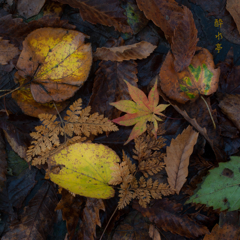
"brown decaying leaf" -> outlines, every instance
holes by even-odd
[[[14,91],[11,95],[13,99],[17,102],[18,106],[20,107],[24,114],[34,117],[38,117],[38,115],[43,113],[52,114],[57,114],[57,113],[62,111],[63,110],[68,106],[69,102],[70,101],[66,101],[59,103],[55,103],[55,105],[52,103],[39,103],[35,101],[32,95],[29,84],[25,85],[28,81],[29,80],[22,78],[24,77],[19,76],[18,72],[16,72],[15,77],[16,80],[20,83],[21,89],[19,90]],[[44,90],[36,84],[39,90],[40,88],[40,93]],[[68,89],[68,85],[66,85],[64,90]],[[63,86],[56,86],[55,84],[56,87],[63,88]],[[43,93],[46,94],[46,92]],[[55,107],[56,105],[57,109]]]
[[[148,232],[148,224],[145,219],[140,213],[135,210],[129,213],[118,225],[115,230],[112,239],[117,240],[151,240],[151,239]]]
[[[64,189],[62,189],[61,193],[62,197],[57,206],[55,209],[55,211],[57,210],[61,210],[62,212],[62,219],[66,221],[66,222],[68,233],[69,238],[67,239],[71,240],[74,236],[75,231],[78,224],[78,222],[85,198],[80,196],[75,196],[75,197],[68,191]]]
[[[88,198],[87,199],[87,200],[85,208],[83,210],[83,214],[82,221],[80,225],[80,229],[78,237],[80,237],[77,239],[82,239],[95,240],[96,238],[96,226],[97,224],[100,228],[101,226],[101,222],[99,214],[100,209],[101,210],[105,211],[105,207],[104,203],[102,199]]]
[[[178,234],[190,238],[196,238],[202,235],[209,233],[209,231],[206,226],[200,225],[190,219],[186,216],[179,215],[179,206],[175,202],[171,201],[166,198],[158,200],[156,199],[152,207],[144,208],[135,202],[133,204],[133,208],[141,212],[144,217],[148,217],[151,222],[155,223],[156,226],[161,229],[172,232],[174,234]]]
[[[223,17],[222,18],[223,23],[221,28],[220,29],[221,32],[224,38],[225,38],[230,42],[237,44],[240,44],[240,35],[237,28],[236,24],[234,20],[230,14],[230,13],[226,12],[228,13]]]
[[[162,29],[164,33],[166,38],[169,42],[173,51],[172,52],[175,58],[174,65],[176,71],[179,72],[189,65],[195,52],[198,40],[197,35],[197,31],[191,11],[187,7],[183,7],[179,6],[175,0],[167,0],[169,1],[161,0],[136,0],[139,7],[144,13],[147,18],[153,21],[156,25]]]
[[[155,46],[150,43],[145,41],[141,41],[141,42],[130,45],[128,45],[117,47],[105,48],[107,47],[97,48],[97,49],[93,56],[95,60],[102,60],[109,61],[107,60],[121,62],[125,60],[134,60],[147,58],[154,50],[157,46]]]
[[[159,92],[162,98],[166,101],[170,103],[175,109],[177,111],[195,128],[198,132],[204,136],[204,137],[209,143],[213,150],[215,154],[217,162],[226,160],[226,155],[224,151],[223,140],[221,136],[220,135],[219,127],[217,124],[217,130],[214,129],[212,123],[209,113],[205,104],[201,98],[199,98],[194,102],[189,102],[185,104],[180,104],[174,101],[169,99],[162,91],[159,87]],[[215,122],[218,123],[216,116],[216,110],[211,110],[210,98],[205,99],[212,113]]]
[[[219,63],[217,66],[219,66],[221,70],[221,72],[219,80],[219,85],[218,92],[225,94],[240,94],[240,66],[238,65],[234,65],[234,52],[232,47],[227,54],[226,58],[225,58],[224,62]]]
[[[190,155],[192,154],[194,145],[196,144],[199,133],[193,130],[192,126],[188,126],[188,128],[184,130],[181,134],[178,135],[176,139],[172,139],[170,146],[166,148],[167,156],[163,158],[166,165],[166,171],[168,175],[168,182],[171,187],[176,190],[177,195],[180,191],[185,182],[188,175],[188,168]]]
[[[165,33],[165,37],[171,42],[171,39],[174,35],[174,30],[182,19],[183,15],[183,9],[174,0],[164,1],[166,0],[137,0],[137,4],[140,10],[143,11],[147,19],[152,20],[156,26],[160,27],[163,31]]]
[[[80,13],[83,20],[89,22],[93,24],[100,24],[108,26],[114,26],[115,29],[120,32],[126,32],[131,33],[132,31],[130,27],[127,22],[127,18],[124,14],[124,10],[121,8],[120,3],[118,0],[100,0],[102,1],[96,0],[70,0],[72,1],[64,0],[54,0],[64,4],[68,4],[72,7],[75,8],[79,8]]]
[[[60,28],[58,27],[69,29],[73,29],[77,28],[73,25],[69,24],[66,20],[62,20],[58,17],[45,16],[39,19],[40,20],[35,20],[28,23],[23,22],[23,19],[19,18],[12,18],[12,15],[7,15],[5,16],[0,18],[0,37],[7,39],[17,47],[22,47],[22,43],[23,41],[27,36],[29,34],[33,31],[39,28],[48,27]]]
[[[6,118],[2,118],[0,122],[0,128],[2,128],[4,132],[6,138],[13,149],[21,158],[26,158],[26,154],[27,148],[31,138],[28,132],[25,132],[25,129],[22,128],[13,124],[15,123],[10,121]]]
[[[23,207],[23,203],[26,198],[37,182],[35,179],[38,170],[35,168],[30,169],[25,169],[23,173],[17,177],[9,176],[2,192],[0,192],[0,211],[9,215],[10,222],[11,221],[12,221],[17,218],[18,218],[17,213],[14,209],[14,208],[18,210]]]
[[[5,65],[11,60],[19,54],[19,52],[18,48],[14,47],[14,45],[9,43],[9,41],[7,40],[3,40],[1,36],[0,38],[0,64]]]
[[[239,106],[240,101],[240,97],[239,95],[229,94],[225,94],[222,101],[219,104],[219,106],[224,114],[226,114],[229,119],[234,123],[236,127],[240,130],[240,114],[239,116],[240,108],[240,104]]]
[[[240,4],[238,0],[227,0],[226,8],[229,13],[230,11],[230,13],[234,20],[237,26],[238,31],[240,34]]]
[[[57,195],[53,187],[50,183],[46,182],[42,184],[40,190],[36,194],[30,201],[24,212],[21,216],[21,221],[16,221],[12,223],[10,227],[10,231],[3,236],[2,240],[8,240],[29,239],[42,240],[46,239],[53,225],[54,218],[55,214],[54,210],[57,204]]]
[[[149,236],[154,240],[161,240],[161,238],[160,234],[156,228],[155,228],[153,224],[150,224],[149,229]]]
[[[26,18],[29,18],[33,16],[38,14],[45,3],[46,0],[40,0],[36,1],[28,0],[19,0],[17,3],[17,9],[20,15]]]
[[[206,234],[203,240],[213,240],[217,239],[222,240],[239,240],[240,238],[240,231],[239,227],[233,226],[234,225],[224,224],[221,228],[217,223],[212,230],[211,233],[212,234]]]
[[[0,192],[2,191],[6,180],[7,168],[7,161],[6,159],[7,155],[5,149],[5,142],[4,142],[2,130],[0,128]]]
[[[177,73],[181,71],[185,68],[188,67],[195,53],[198,40],[197,35],[198,32],[195,25],[192,13],[191,12],[188,8],[184,6],[183,9],[184,14],[182,20],[175,29],[174,31],[174,35],[172,39],[171,49],[174,56],[174,67]]]
[[[177,73],[174,68],[174,58],[173,54],[169,51],[163,63],[159,74],[160,78],[160,84],[161,88],[166,95],[170,98],[182,104],[183,104],[190,100],[194,100],[201,95],[210,95],[217,90],[220,72],[220,68],[215,69],[215,67],[212,54],[208,50],[204,48],[197,47],[197,52],[193,57],[191,63],[192,67],[185,68],[183,71]],[[180,87],[182,86],[187,89],[186,91]]]
[[[103,114],[110,119],[114,119],[115,118],[120,117],[121,111],[120,111],[108,103],[115,102],[121,100],[130,100],[131,98],[129,94],[127,86],[124,80],[128,81],[132,85],[137,86],[137,66],[136,62],[132,61],[124,61],[120,63],[116,62],[108,61],[103,61],[99,63],[99,68],[96,72],[96,76],[94,82],[92,93],[89,104],[92,108],[92,112],[98,112],[99,114]]]

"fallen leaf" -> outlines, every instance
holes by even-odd
[[[187,216],[178,214],[181,212],[182,205],[170,200],[167,198],[155,201],[152,207],[144,208],[134,202],[133,208],[141,212],[144,217],[148,217],[151,222],[155,224],[159,228],[165,231],[169,231],[174,234],[179,234],[180,236],[184,236],[188,238],[196,238],[202,235],[209,233],[209,231],[206,226],[200,225],[188,218]]]
[[[5,184],[7,171],[7,161],[6,159],[7,155],[5,149],[5,143],[3,137],[2,131],[0,129],[0,192],[2,191]]]
[[[32,0],[19,0],[17,3],[17,9],[20,15],[26,18],[29,18],[33,16],[38,14],[45,3],[46,0],[30,1]]]
[[[105,207],[104,203],[102,199],[88,198],[87,197],[86,205],[84,209],[83,208],[82,225],[81,223],[80,228],[81,234],[79,231],[78,239],[84,239],[95,240],[96,238],[96,226],[97,224],[100,228],[101,226],[100,213],[99,215],[100,210],[101,210],[105,211]]]
[[[85,198],[80,196],[75,196],[65,189],[62,189],[61,193],[62,197],[60,201],[59,201],[55,210],[61,210],[62,212],[62,219],[66,221],[66,224],[69,237],[68,239],[71,240],[74,236],[80,215],[80,214],[82,210]]]
[[[213,231],[209,234],[206,234],[203,240],[211,240],[216,239],[227,240],[234,239],[239,240],[240,231],[238,227],[232,225],[226,224],[224,224],[221,228],[217,223],[212,230]]]
[[[213,93],[217,90],[220,72],[220,68],[214,69],[214,63],[212,54],[206,49],[197,47],[197,51],[192,60],[190,65],[182,71],[178,73],[174,70],[174,60],[173,56],[170,51],[167,55],[165,61],[163,62],[159,76],[160,76],[160,85],[164,93],[170,98],[178,102],[183,104],[190,100],[195,100],[201,95],[209,95]]]
[[[146,17],[154,22],[154,24],[161,28],[164,33],[166,38],[171,45],[172,51],[174,58],[174,67],[177,73],[190,65],[193,56],[195,52],[198,40],[197,35],[197,31],[191,11],[185,6],[181,7],[175,0],[163,1],[165,0],[152,0],[148,1],[144,0],[137,0],[138,8],[143,11]]]
[[[112,62],[113,61],[100,61],[98,70],[95,73],[96,77],[95,77],[89,104],[91,106],[92,112],[98,112],[99,114],[103,114],[109,119],[120,117],[121,112],[109,104],[110,102],[122,100],[130,100],[131,98],[129,94],[127,86],[123,80],[127,81],[131,84],[137,87],[137,80],[138,82],[137,73],[137,63],[134,61]],[[110,40],[106,43],[105,47],[110,47],[121,46],[125,44],[122,38],[115,40]]]
[[[21,116],[17,119],[14,114],[13,116],[11,113],[9,117],[5,115],[0,118],[0,128],[3,129],[5,137],[14,151],[22,158],[26,158],[26,151],[31,140],[31,138],[29,134],[30,132],[31,127],[33,127],[36,122],[31,118],[29,118]]]
[[[90,43],[85,44],[84,41],[86,36],[80,32],[58,28],[41,28],[43,29],[38,29],[29,34],[23,43],[23,50],[20,55],[17,65],[19,75],[23,77],[31,76],[31,92],[36,102],[45,103],[52,101],[60,102],[72,97],[75,92],[81,87],[88,77],[92,62],[92,56]]]
[[[187,179],[188,173],[189,158],[193,151],[193,148],[197,141],[199,133],[193,130],[193,129],[190,125],[188,128],[184,130],[181,134],[178,135],[176,139],[172,139],[170,146],[166,148],[167,157],[164,157],[164,161],[166,165],[166,171],[168,175],[168,182],[171,187],[176,190],[177,195],[180,191]]]
[[[87,143],[76,143],[65,148],[51,157],[49,161],[49,169],[50,169],[49,175],[51,180],[60,186],[76,194],[84,196],[104,199],[108,198],[113,197],[115,193],[114,189],[110,186],[108,184],[111,178],[111,168],[115,162],[119,162],[120,160],[117,154],[111,149],[101,144]],[[50,170],[55,167],[56,166],[62,166],[59,173],[55,173]],[[79,157],[76,160],[76,155]],[[78,183],[76,186],[76,181]],[[91,159],[91,162],[88,160]]]
[[[25,23],[22,18],[12,18],[12,15],[7,15],[5,16],[0,18],[0,37],[10,40],[10,42],[14,44],[15,47],[19,47],[19,49],[22,49],[22,43],[23,41],[27,36],[29,34],[33,31],[37,29],[45,27],[62,28],[71,29],[75,29],[75,26],[70,24],[65,20],[60,20],[60,18],[58,17],[45,16],[37,20],[29,22],[30,23]]]
[[[204,180],[195,192],[194,195],[189,198],[186,203],[197,203],[206,204],[207,207],[213,207],[213,209],[220,209],[221,211],[225,210],[232,211],[240,209],[240,203],[239,196],[240,190],[239,186],[240,180],[239,167],[240,159],[236,156],[232,156],[229,162],[223,162],[219,163],[219,167],[217,167],[209,171],[210,173]]]
[[[145,220],[143,216],[139,212],[135,211],[132,211],[126,216],[116,228],[112,239],[117,240],[140,240],[142,239],[147,240],[151,240],[148,233],[149,225]]]
[[[223,24],[220,30],[224,38],[226,38],[228,41],[236,44],[240,44],[240,35],[238,29],[234,20],[230,14],[230,13],[225,10],[227,13],[222,18]],[[225,0],[223,3],[227,4],[226,3]]]
[[[19,176],[8,176],[7,181],[4,188],[2,192],[0,192],[0,203],[1,201],[0,208],[1,212],[5,213],[9,215],[11,221],[17,218],[17,215],[14,209],[20,209],[22,206],[24,201],[34,187],[37,182],[35,180],[36,175],[38,171],[36,168],[34,168],[30,170],[28,169],[24,170]]]
[[[191,12],[188,8],[184,6],[183,9],[183,13],[184,13],[182,21],[177,26],[174,31],[174,35],[172,39],[171,49],[174,57],[174,68],[176,72],[180,72],[190,65],[191,62],[196,50],[198,40],[197,35],[198,32],[195,25],[192,13]]]
[[[128,45],[117,47],[105,48],[107,47],[98,48],[94,54],[94,59],[96,60],[115,61],[121,62],[125,60],[134,60],[146,58],[152,53],[157,46],[155,46],[148,42],[143,41],[141,42],[130,45]]]
[[[234,20],[237,26],[238,31],[240,34],[240,10],[239,12],[240,7],[240,3],[238,1],[234,0],[227,0],[226,7],[227,11],[230,13]]]
[[[118,62],[106,61],[108,62],[102,61],[99,65],[99,69],[95,72],[96,77],[95,77],[93,86],[92,93],[89,104],[92,108],[92,112],[97,112],[100,114],[105,114],[103,115],[110,119],[120,117],[121,112],[109,104],[112,102],[122,100],[130,100],[131,98],[129,94],[127,86],[123,80],[128,81],[133,86],[137,87],[137,66],[136,62],[132,61],[124,61],[120,63]]]
[[[182,19],[183,15],[183,11],[182,7],[178,5],[178,3],[174,0],[164,1],[166,0],[137,0],[137,4],[140,10],[144,12],[146,18],[153,21],[155,25],[161,28],[165,35],[166,39],[171,41],[171,39],[174,35],[174,30]]]
[[[161,237],[158,231],[154,226],[155,225],[150,224],[149,229],[149,236],[154,240],[161,240]]]
[[[55,106],[52,102],[44,103],[39,103],[35,101],[32,95],[31,90],[29,84],[26,85],[27,82],[28,84],[28,80],[21,77],[18,77],[18,81],[22,87],[18,90],[14,91],[11,95],[23,112],[25,114],[29,116],[36,117],[40,114],[44,113],[49,114],[57,114],[57,113],[62,111],[63,110],[68,106],[69,102],[70,101],[66,101],[59,103],[55,103]],[[42,88],[40,90],[45,92],[42,94],[46,94],[46,93]],[[66,84],[65,90],[67,90],[68,86]],[[78,87],[75,88],[78,89]],[[57,109],[55,107],[56,105]]]
[[[220,135],[220,132],[218,124],[216,130],[213,128],[212,121],[205,103],[200,97],[194,102],[190,101],[184,104],[180,104],[175,101],[171,100],[159,89],[160,94],[163,99],[171,104],[175,109],[178,112],[207,140],[215,154],[217,162],[224,161],[226,160],[226,154],[224,151],[223,139]],[[211,108],[210,99],[206,97],[206,101],[208,105],[212,115],[215,122],[218,123],[215,109],[214,112]]]
[[[127,21],[131,28],[133,32],[133,34],[137,34],[139,32],[147,25],[149,21],[144,15],[142,11],[140,11],[137,5],[135,0],[128,0],[126,3],[126,5],[123,4],[122,6],[125,10],[126,11]]]
[[[7,232],[2,238],[2,240],[6,240],[29,239],[46,239],[53,225],[54,216],[55,216],[54,210],[56,206],[57,202],[57,195],[54,189],[50,183],[45,182],[40,189],[36,194],[30,201],[24,212],[21,216],[21,221],[17,222],[13,222],[10,227],[10,231]]]
[[[158,127],[157,121],[163,121],[154,114],[165,116],[161,112],[165,110],[170,104],[162,104],[158,105],[159,100],[159,96],[157,88],[157,79],[147,98],[146,96],[141,90],[133,86],[126,81],[125,82],[128,87],[130,95],[134,101],[127,100],[123,100],[110,104],[113,106],[122,111],[128,112],[123,116],[111,121],[120,125],[126,126],[130,126],[136,124],[133,129],[126,143],[130,142],[132,139],[136,138],[146,131],[147,127],[146,124],[149,120],[154,123],[154,127],[152,131],[155,137],[157,137],[157,133]]]
[[[239,131],[240,129],[240,116],[239,118],[240,107],[239,103],[240,99],[240,95],[229,94],[225,94],[222,101],[219,104],[219,106],[224,114],[226,114],[229,119],[233,122],[238,129]]]
[[[93,24],[100,24],[108,26],[114,26],[114,28],[118,31],[131,33],[132,31],[130,27],[127,23],[127,18],[124,14],[124,10],[121,8],[120,3],[118,0],[102,0],[101,2],[94,0],[73,0],[70,2],[67,0],[54,0],[65,4],[69,4],[71,7],[79,9],[81,16],[84,21],[87,21]]]
[[[221,70],[221,72],[219,80],[219,85],[218,92],[225,94],[240,94],[240,66],[234,64],[234,52],[232,47],[227,54],[225,60],[217,65]]]
[[[19,54],[19,52],[18,48],[14,47],[14,45],[9,43],[9,41],[7,40],[3,40],[1,36],[0,39],[0,54],[1,52],[0,59],[0,64],[4,65],[9,64],[7,63]]]

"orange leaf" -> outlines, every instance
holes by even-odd
[[[25,78],[29,76],[31,77],[31,92],[34,100],[40,103],[47,103],[51,101],[61,102],[73,96],[73,95],[83,84],[87,78],[92,64],[92,52],[90,43],[85,44],[84,42],[86,35],[80,32],[72,30],[68,30],[60,28],[42,28],[36,30],[29,34],[23,43],[23,49],[19,58],[17,65],[19,75]]]
[[[168,175],[168,180],[169,184],[172,188],[176,190],[176,191],[178,195],[182,187],[186,181],[186,177],[188,176],[188,168],[190,155],[192,154],[194,145],[196,144],[199,133],[195,132],[191,126],[188,126],[188,128],[184,130],[181,134],[178,135],[176,139],[172,139],[170,146],[166,148],[167,154],[167,155],[164,159],[166,166],[166,171]]]
[[[206,234],[203,240],[212,240],[217,239],[222,240],[239,239],[240,232],[239,227],[225,223],[221,228],[217,223],[212,230],[211,234]]]
[[[185,68],[189,66],[196,50],[197,43],[199,39],[197,38],[197,34],[198,32],[195,25],[192,13],[191,12],[188,8],[184,6],[184,15],[182,20],[179,24],[174,31],[174,35],[172,39],[172,44],[171,46],[172,52],[174,56],[174,67],[177,73],[181,71]]]
[[[198,47],[196,53],[193,57],[190,65],[181,72],[176,72],[174,68],[174,55],[170,52],[168,53],[162,65],[161,70],[159,74],[161,80],[160,84],[161,88],[166,95],[170,98],[182,104],[183,104],[190,100],[195,100],[201,95],[209,95],[213,93],[217,90],[220,72],[220,68],[215,69],[215,67],[212,54],[206,49]]]
[[[158,106],[159,97],[157,87],[157,79],[148,97],[139,89],[133,86],[125,81],[128,86],[130,96],[135,101],[126,100],[122,100],[118,102],[113,103],[109,104],[114,106],[118,109],[127,112],[127,114],[121,117],[114,119],[113,122],[117,123],[124,126],[130,126],[136,124],[133,129],[125,145],[131,140],[136,138],[146,131],[147,127],[146,128],[146,124],[149,120],[154,123],[154,127],[153,132],[156,138],[157,134],[158,127],[157,120],[160,121],[162,120],[155,115],[156,114],[166,116],[160,113],[163,110],[170,105],[168,104],[162,104]]]
[[[229,13],[230,13],[234,20],[237,26],[238,31],[240,34],[240,4],[238,0],[227,0],[226,8]]]
[[[175,0],[136,0],[139,7],[144,13],[146,17],[154,22],[154,24],[161,28],[164,33],[166,38],[171,45],[173,55],[175,59],[174,64],[175,69],[177,72],[181,71],[190,64],[192,58],[195,52],[198,40],[197,35],[197,31],[191,11],[185,6],[181,7]]]
[[[149,42],[141,41],[141,42],[130,45],[128,45],[117,47],[105,48],[107,47],[98,48],[94,54],[94,60],[99,60],[97,59],[108,61],[108,60],[121,62],[125,60],[134,60],[147,58],[154,50],[157,46],[153,45]]]

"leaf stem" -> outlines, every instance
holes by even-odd
[[[104,229],[104,230],[99,240],[103,240],[102,239],[107,228],[111,221],[111,220],[115,214],[118,209],[118,206],[117,206],[114,211],[109,220],[105,228]]]
[[[205,99],[201,96],[202,99],[206,105],[209,112],[209,114],[211,118],[214,128],[215,129],[216,129],[216,125],[214,121],[213,117],[211,113],[211,111],[208,105],[208,104]]]

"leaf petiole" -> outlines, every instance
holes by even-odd
[[[209,107],[205,99],[201,96],[202,99],[206,105],[209,112],[209,114],[211,118],[214,128],[215,130],[216,128],[216,124],[215,123],[212,115]]]

